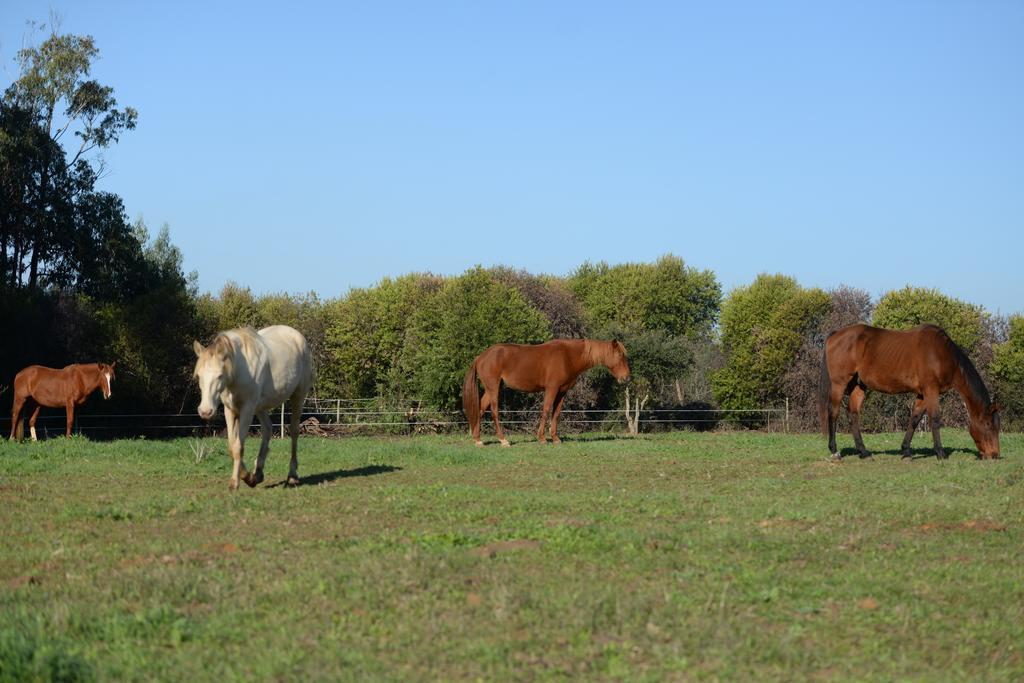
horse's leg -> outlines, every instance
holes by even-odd
[[[866,394],[862,386],[858,385],[851,391],[848,406],[851,422],[851,429],[855,444],[859,452],[861,458],[870,458],[871,454],[867,451],[862,438],[860,426],[860,413]]]
[[[538,441],[542,443],[546,443],[545,434],[548,418],[552,413],[553,406],[557,390],[546,389],[544,396],[539,428],[537,434]]]
[[[273,428],[267,411],[261,411],[257,414],[261,427],[261,445],[256,460],[254,471],[248,474],[244,479],[245,483],[253,488],[264,480],[264,475],[263,471],[266,458],[268,451]]]
[[[828,408],[828,422],[829,442],[828,447],[831,455],[831,459],[835,461],[840,461],[842,457],[836,445],[836,433],[838,417],[843,396],[846,390],[846,383],[838,384],[833,380],[831,387]]]
[[[302,408],[305,397],[297,393],[292,395],[290,402],[291,413],[290,418],[291,455],[288,478],[287,480],[289,485],[298,485],[300,482],[298,474],[297,450]]]
[[[228,427],[228,436],[229,448],[233,461],[232,475],[229,481],[229,490],[237,490],[240,478],[245,479],[249,475],[243,461],[244,453],[244,443],[253,415],[253,410],[244,408],[237,412],[225,407],[225,417]]]
[[[33,441],[37,441],[37,435],[35,427],[36,422],[42,406],[37,403],[35,408],[29,420],[31,440]]]
[[[925,406],[928,416],[933,438],[935,452],[937,459],[947,459],[948,455],[944,450],[942,446],[940,436],[941,416],[939,402],[939,396],[936,392],[934,395],[925,395]]]
[[[551,433],[552,443],[557,444],[561,442],[561,441],[557,434],[557,426],[567,392],[559,392],[555,400],[554,408],[551,420]]]
[[[909,425],[901,446],[901,455],[903,459],[909,459],[913,456],[910,447],[912,439],[917,427],[925,412],[924,401],[923,396],[918,396],[914,402],[911,414]]]
[[[26,399],[15,394],[15,396],[12,408],[11,441],[16,440],[20,441],[23,437],[23,425],[21,415],[21,411]]]
[[[66,404],[66,414],[67,418],[66,429],[66,436],[69,437],[71,436],[74,417],[74,402],[70,400]]]
[[[505,435],[500,423],[499,412],[499,404],[500,380],[491,386],[485,383],[485,391],[491,396],[490,405],[492,416],[495,426],[496,433],[499,439],[500,444],[505,447],[511,446]]]

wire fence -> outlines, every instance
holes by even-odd
[[[310,397],[304,404],[299,416],[301,433],[331,436],[354,434],[415,434],[444,433],[468,429],[468,423],[461,411],[444,411],[424,406],[421,401],[409,400],[400,403],[385,399],[338,399]],[[220,434],[225,428],[222,410],[211,422],[205,422],[194,413],[163,414],[159,413],[133,413],[105,414],[78,411],[72,432],[96,438],[138,437],[161,438]],[[702,431],[729,426],[756,427],[772,431],[789,431],[798,413],[784,406],[739,410],[722,410],[710,406],[698,408],[671,408],[642,410],[638,424],[639,432],[688,428]],[[621,432],[629,431],[624,409],[562,410],[558,428],[563,432],[596,431]],[[500,410],[502,427],[511,432],[531,432],[538,428],[541,410],[533,408]],[[36,431],[40,437],[63,435],[67,418],[64,411],[57,409],[44,409],[37,418]],[[269,413],[275,437],[284,437],[288,431],[292,414],[287,405],[283,405]],[[480,423],[485,434],[495,431],[489,413]],[[11,433],[11,418],[0,418],[0,428],[5,436]],[[253,430],[259,430],[259,421],[254,419]],[[26,415],[25,436],[29,435]]]

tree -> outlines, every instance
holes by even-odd
[[[888,292],[879,301],[873,313],[873,325],[891,329],[908,329],[917,325],[926,323],[940,326],[960,346],[969,354],[975,352],[984,336],[985,328],[984,322],[985,314],[981,307],[947,296],[935,289],[908,287]]]
[[[341,299],[330,304],[325,339],[325,367],[319,372],[321,386],[331,395],[364,398],[382,395],[401,396],[411,392],[410,375],[402,371],[401,361],[406,351],[406,337],[416,311],[423,307],[441,287],[442,279],[428,274],[409,274],[396,279],[386,278],[373,287],[354,289]]]
[[[804,289],[790,276],[761,274],[751,285],[733,290],[723,302],[721,316],[721,338],[727,360],[725,366],[712,376],[713,392],[719,405],[726,409],[750,409],[762,407],[783,397],[782,381],[785,371],[791,365],[807,331],[816,328],[829,309],[830,296],[819,289]]]
[[[545,341],[551,337],[548,321],[540,312],[530,306],[517,291],[496,281],[488,271],[477,267],[456,278],[449,279],[427,304],[415,312],[406,347],[405,367],[413,374],[419,397],[432,405],[448,409],[454,409],[460,402],[463,378],[472,360],[489,346],[498,342],[537,343]]]
[[[1009,328],[1007,341],[995,345],[993,358],[989,370],[993,380],[996,398],[1001,402],[1005,409],[1004,425],[1019,429],[1024,421],[1024,316],[1016,315],[1010,317],[1008,322]]]
[[[490,271],[495,279],[506,286],[515,289],[531,306],[545,315],[549,322],[553,338],[583,338],[588,331],[582,306],[562,279],[550,276],[541,276],[533,275],[523,270],[515,270],[504,266],[494,268]]]
[[[673,335],[663,330],[652,330],[629,335],[623,335],[622,341],[626,347],[631,371],[631,381],[624,391],[625,412],[630,433],[635,434],[639,433],[639,418],[648,402],[661,386],[671,383],[684,374],[693,361],[693,354],[690,343],[684,337]]]
[[[843,285],[829,292],[828,314],[821,316],[819,325],[807,327],[792,363],[783,374],[784,395],[790,400],[794,424],[804,428],[815,428],[817,421],[817,395],[825,340],[830,333],[847,325],[870,321],[873,306],[868,292]]]
[[[582,304],[592,329],[599,331],[615,326],[626,332],[637,333],[648,330],[662,330],[672,335],[694,338],[710,335],[718,315],[721,296],[720,286],[711,270],[700,271],[686,266],[681,258],[669,254],[661,257],[655,264],[630,263],[613,266],[603,262],[597,264],[585,263],[568,278],[568,285]]]
[[[19,136],[23,142],[31,137],[33,141],[32,166],[37,170],[19,177],[22,184],[20,213],[24,222],[24,237],[9,256],[5,253],[6,266],[16,274],[14,284],[21,284],[23,259],[28,259],[28,288],[35,289],[49,260],[74,241],[70,236],[75,227],[65,211],[54,211],[55,207],[73,204],[77,195],[90,192],[103,169],[102,158],[89,155],[117,142],[122,133],[135,127],[138,113],[131,108],[118,109],[112,88],[87,78],[99,52],[91,36],[62,35],[52,28],[50,34],[39,46],[19,50],[18,57],[20,76],[4,93],[4,106],[15,112],[13,118],[27,117],[37,132],[32,136]],[[61,143],[70,130],[79,140],[78,148],[66,159]],[[24,121],[18,121],[18,129],[24,131]]]

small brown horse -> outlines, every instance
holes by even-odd
[[[101,387],[105,399],[110,399],[112,382],[115,378],[114,364],[97,363],[69,365],[62,369],[56,369],[35,365],[25,368],[16,375],[14,383],[14,398],[12,414],[11,440],[21,440],[23,435],[22,410],[26,403],[35,406],[29,421],[31,440],[36,441],[35,426],[41,407],[65,408],[67,417],[66,435],[71,436],[75,406],[81,406],[92,392]]]
[[[480,422],[485,411],[491,410],[498,438],[503,446],[509,446],[499,421],[499,391],[502,380],[509,388],[529,392],[545,391],[539,430],[537,434],[538,441],[545,442],[545,429],[549,414],[551,418],[550,434],[553,443],[559,443],[557,424],[566,394],[575,384],[580,374],[597,365],[606,366],[620,383],[628,380],[630,373],[625,348],[621,342],[583,339],[558,339],[537,345],[497,344],[488,348],[474,360],[465,377],[463,391],[463,404],[476,446],[483,446],[480,436]],[[482,402],[477,384],[477,377],[485,388]]]
[[[908,429],[902,443],[901,451],[904,458],[911,458],[910,444],[915,430],[923,415],[928,414],[937,458],[943,459],[948,457],[941,445],[939,396],[952,388],[960,394],[967,408],[970,420],[970,432],[978,448],[980,458],[999,458],[999,404],[991,402],[985,385],[968,357],[941,328],[931,325],[922,325],[906,331],[887,330],[857,323],[837,330],[827,338],[822,363],[819,390],[819,414],[823,431],[829,439],[829,450],[834,460],[841,459],[835,440],[837,418],[843,396],[848,393],[852,435],[861,458],[871,457],[864,445],[860,430],[860,411],[868,388],[891,394],[912,392],[916,396]]]

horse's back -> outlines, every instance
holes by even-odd
[[[68,388],[73,383],[69,370],[72,366],[61,369],[52,368],[40,365],[31,365],[18,372],[14,381],[14,389],[15,395],[24,398],[31,397],[39,403],[48,407],[57,407],[65,405]]]
[[[477,358],[478,367],[484,374],[489,370],[498,375],[512,388],[528,391],[535,391],[552,383],[559,383],[572,373],[572,369],[576,364],[575,359],[582,356],[584,346],[583,340],[559,339],[537,344],[525,344],[503,343],[493,345]]]
[[[286,325],[274,325],[259,330],[258,335],[267,349],[270,372],[273,382],[273,392],[279,397],[283,394],[284,398],[290,397],[297,389],[307,393],[312,383],[312,357],[309,345],[306,339],[298,330]]]
[[[926,384],[938,383],[945,384],[949,373],[950,339],[941,328],[933,325],[920,325],[907,330],[891,330],[858,323],[832,332],[826,342],[826,358],[830,372],[835,377],[857,374],[861,382],[869,387],[892,393],[919,391]]]

